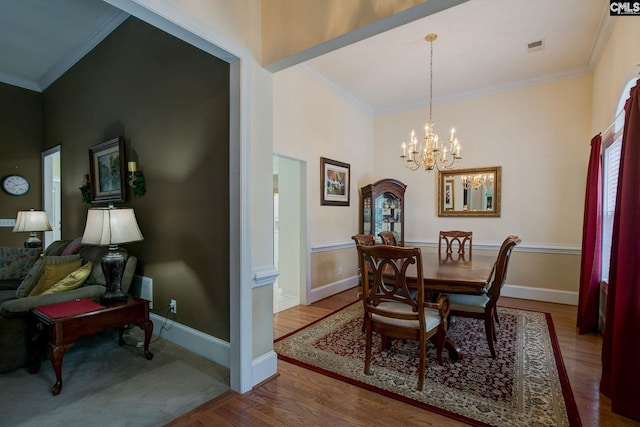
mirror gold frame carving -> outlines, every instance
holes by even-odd
[[[501,211],[501,166],[459,169],[443,171],[439,171],[438,176],[438,217],[500,217]],[[461,184],[456,184],[456,177],[460,177],[465,175],[486,174],[494,174],[492,205],[492,210],[455,210],[449,206],[454,205],[452,200],[445,200],[445,185],[449,186],[449,198],[462,197]]]

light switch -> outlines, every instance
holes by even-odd
[[[15,225],[15,219],[0,219],[0,227],[14,227]]]

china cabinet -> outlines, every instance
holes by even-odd
[[[381,242],[378,234],[383,231],[389,231],[393,232],[399,245],[404,247],[404,197],[406,185],[399,181],[394,179],[383,179],[361,188],[360,201],[360,233],[365,234],[372,234],[375,238],[377,243]]]

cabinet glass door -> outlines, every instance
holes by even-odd
[[[363,234],[371,234],[371,222],[372,208],[371,197],[366,197],[363,201]]]
[[[389,231],[393,232],[398,242],[402,242],[401,228],[402,230],[401,217],[401,199],[389,192],[386,192],[376,197],[375,202],[375,230],[374,235],[378,243],[380,243],[379,233],[383,231]]]

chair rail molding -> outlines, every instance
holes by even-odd
[[[514,251],[521,252],[574,255],[581,255],[581,245],[550,243],[529,243],[523,242],[514,249]],[[312,244],[311,249],[311,254],[316,253],[332,251],[349,248],[350,247],[355,247],[355,243],[351,240],[343,240],[345,241],[323,242]],[[416,246],[434,248],[438,248],[438,241],[434,239],[411,238],[413,239],[406,239],[405,247]],[[490,242],[474,241],[473,246],[473,250],[492,250],[497,251],[503,242]]]
[[[280,274],[277,268],[273,265],[259,268],[253,270],[252,274],[254,282],[252,287],[255,288],[269,285],[273,285]]]

